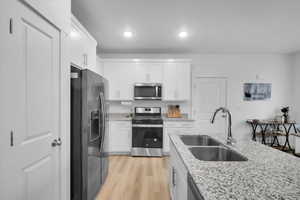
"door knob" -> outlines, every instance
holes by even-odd
[[[61,146],[62,143],[60,138],[56,139],[54,139],[54,140],[51,145],[53,146],[51,147]]]

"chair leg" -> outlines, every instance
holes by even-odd
[[[272,148],[275,144],[275,141],[277,145],[274,147],[280,147],[281,146],[278,139],[278,136],[274,136],[273,139],[271,146]]]
[[[272,148],[275,143],[276,137],[278,136],[274,136],[273,139],[272,144],[271,142],[271,146]]]

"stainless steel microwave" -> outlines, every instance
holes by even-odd
[[[159,83],[136,83],[134,86],[134,99],[137,100],[162,100],[162,85]]]

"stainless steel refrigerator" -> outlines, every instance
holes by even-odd
[[[105,100],[107,88],[107,81],[99,75],[87,69],[81,70],[72,66],[71,69],[71,200],[91,200],[95,198],[106,178],[108,171],[108,156],[107,152],[108,138],[106,133],[107,131],[107,117]]]

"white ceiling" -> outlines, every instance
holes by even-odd
[[[96,39],[100,45],[99,50],[104,53],[289,53],[295,51],[300,50],[300,0],[72,0],[72,11],[75,15]],[[188,31],[190,35],[187,39],[181,40],[177,38],[177,33],[183,29]],[[122,34],[126,29],[130,29],[135,32],[135,37],[128,39],[123,38]]]

